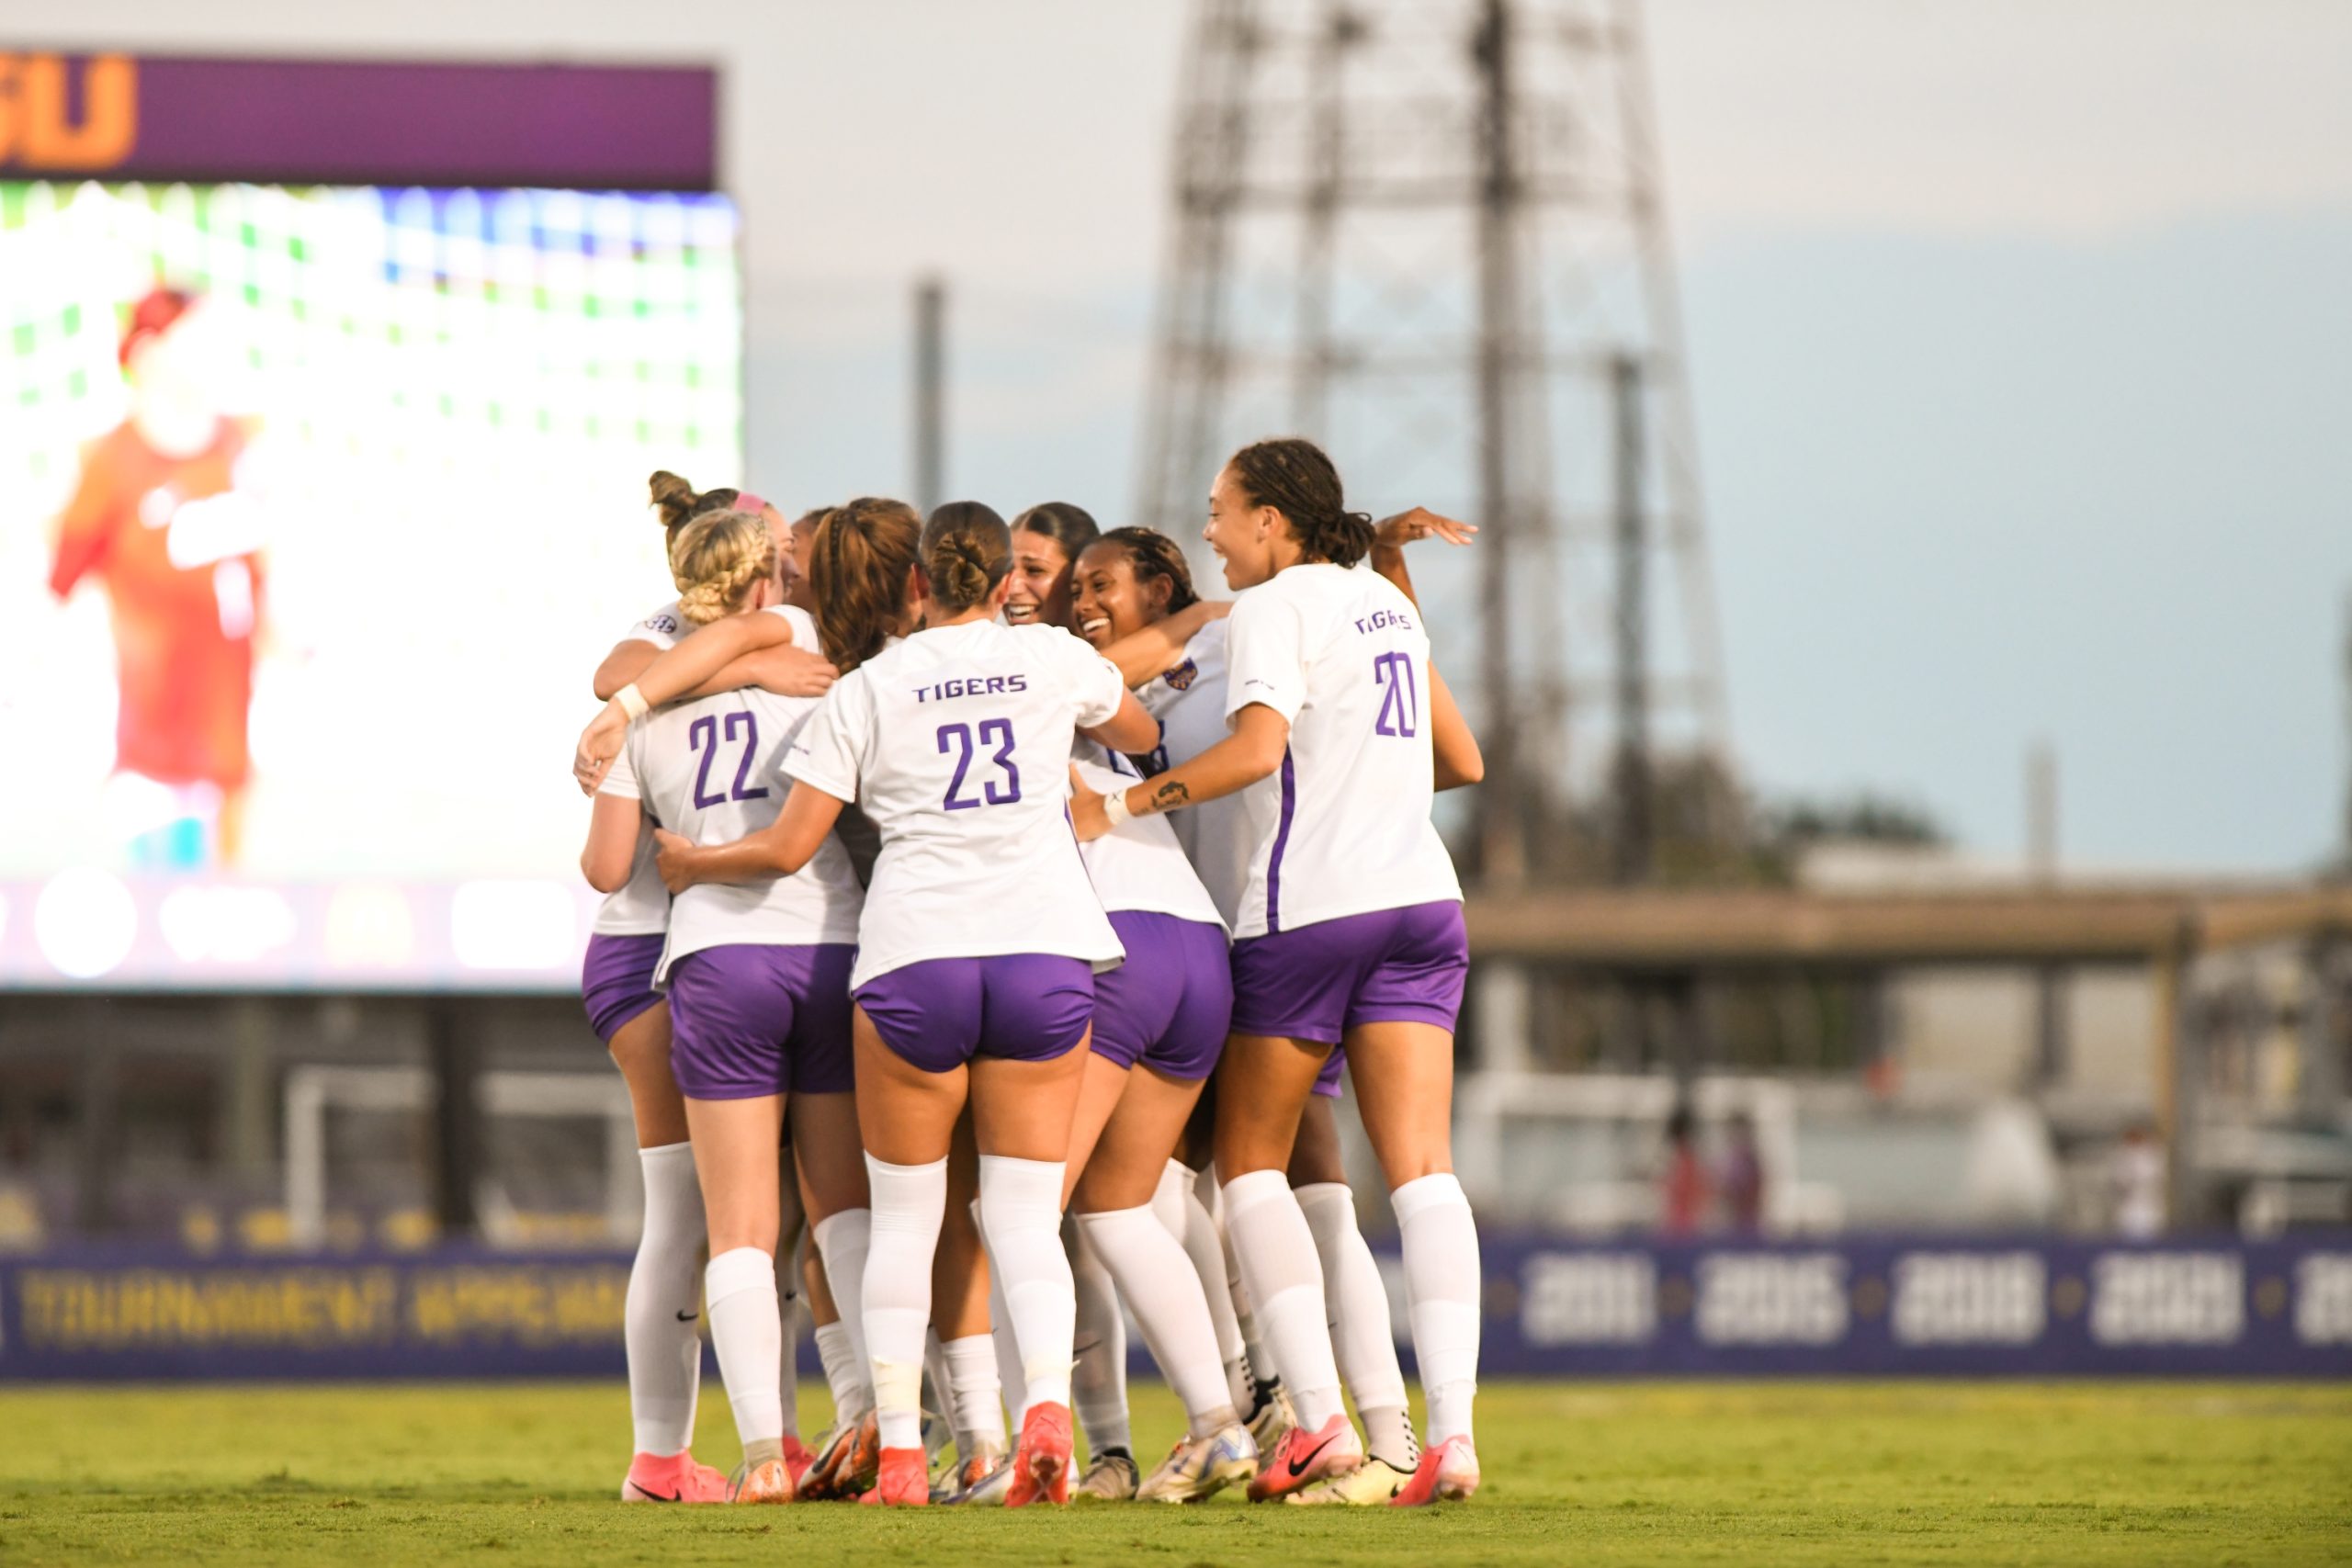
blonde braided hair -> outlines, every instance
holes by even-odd
[[[752,513],[722,509],[695,516],[676,530],[670,554],[683,616],[695,625],[705,625],[741,609],[759,580],[774,577],[777,568],[775,541],[763,517]]]

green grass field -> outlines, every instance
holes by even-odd
[[[775,1562],[979,1568],[1118,1562],[1138,1568],[1258,1564],[1643,1563],[2343,1562],[2352,1559],[2352,1387],[2221,1384],[1789,1384],[1493,1385],[1479,1403],[1486,1491],[1472,1504],[1437,1510],[1295,1510],[1224,1499],[1204,1507],[890,1513],[823,1504],[780,1509],[623,1507],[612,1500],[626,1460],[626,1396],[617,1385],[9,1390],[0,1396],[0,1563],[474,1562],[504,1564]],[[705,1398],[697,1452],[724,1467],[736,1454],[723,1400]],[[1138,1436],[1172,1438],[1175,1407],[1155,1384],[1136,1388]],[[824,1395],[804,1393],[803,1417],[822,1414]]]

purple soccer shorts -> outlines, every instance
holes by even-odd
[[[618,1030],[662,999],[652,981],[667,937],[659,932],[645,934],[592,934],[587,945],[582,972],[582,997],[588,1018],[597,1037],[608,1045]]]
[[[1094,1008],[1095,978],[1088,961],[1057,954],[1023,953],[983,957],[934,959],[910,964],[878,976],[858,989],[854,998],[888,1048],[922,1071],[944,1072],[980,1055],[1014,1060],[1050,1060],[1065,1054],[1084,1039]]]
[[[668,976],[673,1032],[671,1069],[682,1094],[697,1100],[733,1100],[794,1092],[811,1094],[847,1093],[854,1088],[848,982],[857,951],[854,944],[731,944],[699,950],[673,961]]]
[[[1123,965],[1096,976],[1091,1050],[1122,1066],[1143,1066],[1170,1077],[1197,1081],[1212,1073],[1223,1048],[1231,1012],[1232,987],[1228,944],[1218,925],[1148,911],[1112,911],[1108,917],[1126,953]]]
[[[1460,902],[1447,900],[1343,917],[1235,942],[1232,952],[1234,1002],[1231,1029],[1237,1034],[1284,1037],[1338,1044],[1348,1028],[1374,1021],[1414,1021],[1453,1032],[1458,1020],[1467,969],[1466,936]]]

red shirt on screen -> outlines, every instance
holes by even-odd
[[[119,694],[117,768],[168,784],[210,783],[229,791],[243,784],[250,775],[247,728],[261,589],[260,557],[251,549],[183,565],[172,559],[172,523],[181,506],[229,493],[247,436],[238,424],[225,418],[207,448],[187,458],[160,455],[126,422],[87,451],[79,487],[61,523],[49,586],[62,599],[86,576],[95,576],[107,592],[117,650]]]

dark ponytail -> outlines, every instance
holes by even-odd
[[[1167,535],[1142,526],[1124,526],[1102,534],[1096,543],[1116,547],[1127,558],[1137,578],[1165,580],[1170,584],[1167,611],[1172,614],[1199,602],[1192,581],[1188,564],[1180,547]]]
[[[1346,511],[1341,483],[1333,462],[1317,446],[1303,438],[1288,437],[1261,441],[1237,451],[1227,463],[1250,505],[1270,507],[1282,513],[1307,558],[1351,568],[1369,554],[1375,536],[1371,514]]]
[[[820,635],[825,655],[844,673],[879,653],[899,625],[910,577],[917,563],[921,523],[913,509],[902,502],[865,496],[822,512],[811,547],[810,579],[817,596]]]
[[[1007,577],[1012,566],[1012,532],[1001,515],[978,502],[954,502],[935,509],[922,529],[919,551],[932,598],[952,615],[977,607]]]

